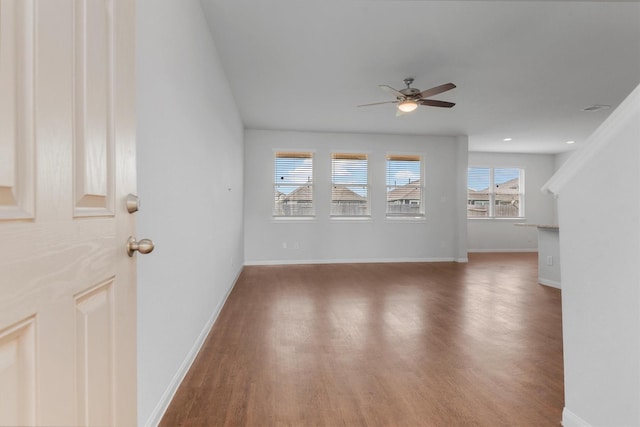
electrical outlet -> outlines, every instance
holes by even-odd
[[[553,256],[547,256],[547,265],[552,266],[553,264]]]
[[[287,249],[287,244],[286,242],[282,242],[282,247],[283,249]]]

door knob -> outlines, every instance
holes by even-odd
[[[154,247],[153,241],[149,239],[142,239],[138,241],[132,236],[130,236],[127,242],[127,253],[129,257],[133,256],[134,252],[138,251],[142,254],[147,254],[153,251]]]

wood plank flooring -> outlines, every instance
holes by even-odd
[[[537,284],[537,254],[471,254],[469,264],[427,263],[248,266],[243,271],[201,351],[162,420],[161,426],[559,426],[563,407],[563,371],[560,291]]]

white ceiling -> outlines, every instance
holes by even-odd
[[[423,135],[469,135],[470,151],[556,153],[578,148],[618,104],[640,83],[640,1],[478,1],[362,0],[202,0],[219,54],[246,128],[265,129]],[[451,81],[459,87],[432,98],[456,102],[454,109],[422,107],[410,114],[396,117],[394,103],[357,109],[356,105],[394,99],[377,86],[384,83],[402,90],[404,77],[415,77],[414,86],[422,90]],[[613,105],[613,109],[587,113],[581,110],[595,104]],[[566,140],[575,140],[577,144],[567,145]]]

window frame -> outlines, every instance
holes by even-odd
[[[525,219],[525,168],[516,166],[483,166],[478,165],[474,166],[468,166],[467,171],[467,220],[521,220]],[[518,216],[496,216],[496,196],[501,193],[496,191],[495,176],[495,171],[502,169],[516,169],[519,171],[518,182]],[[487,193],[489,198],[487,203],[488,211],[486,216],[469,216],[469,174],[472,169],[489,169],[489,184]]]
[[[329,202],[329,217],[333,220],[369,220],[372,218],[371,207],[371,180],[370,153],[361,151],[332,150],[330,154],[330,182],[331,186]],[[360,187],[366,189],[366,201],[364,205],[366,213],[362,214],[336,213],[334,211],[334,199],[333,192],[337,185],[349,189],[348,187]],[[366,181],[364,184],[358,181],[342,183],[335,183],[334,180],[335,175],[334,162],[335,159],[344,160],[366,160]],[[335,156],[343,156],[338,158]]]
[[[425,177],[426,173],[425,160],[425,153],[419,153],[386,152],[385,157],[385,218],[389,220],[422,220],[426,217],[425,194]],[[419,173],[420,175],[418,179],[419,183],[420,197],[418,201],[419,208],[417,213],[407,212],[401,212],[395,213],[389,212],[389,201],[388,197],[392,187],[395,189],[410,185],[410,182],[404,185],[389,185],[389,162],[394,160],[399,161],[419,161]],[[410,202],[407,205],[411,206],[417,204],[412,202],[415,199],[406,199]]]
[[[317,216],[315,186],[315,151],[306,149],[273,149],[272,176],[272,195],[273,199],[272,208],[272,218],[279,221],[284,220],[315,220]],[[296,187],[300,188],[305,187],[310,188],[310,201],[309,214],[293,214],[277,213],[278,196],[277,198],[278,186]],[[278,173],[277,158],[300,159],[310,159],[311,164],[310,177],[306,183],[300,182],[293,180],[282,183],[278,183]],[[280,157],[278,156],[287,154],[291,156],[284,156]],[[288,195],[297,189],[285,194]]]

